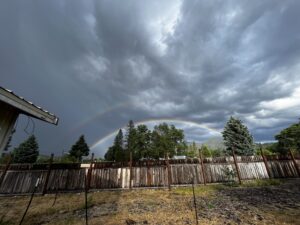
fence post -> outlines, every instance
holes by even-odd
[[[202,176],[204,185],[206,185],[206,181],[207,183],[206,178],[206,177],[204,165],[202,155],[202,153],[200,149],[198,149],[199,155],[199,159],[201,164]]]
[[[52,165],[54,156],[53,152],[50,157],[49,164],[48,163],[48,168],[46,176],[45,181],[43,188],[43,190],[42,194],[45,195],[47,191],[47,188],[50,175]]]
[[[0,178],[0,188],[2,184],[2,183],[9,168],[12,160],[12,157],[10,153],[8,156],[8,160],[6,164],[5,168]]]
[[[171,184],[172,180],[170,167],[168,154],[166,154],[165,159],[167,167],[168,179],[168,189],[171,190]]]
[[[91,157],[90,168],[88,170],[88,174],[86,175],[88,175],[87,179],[88,177],[87,184],[87,190],[91,189],[90,188],[91,179],[92,175],[93,164],[94,160],[94,153],[92,153]]]
[[[152,176],[151,178],[149,163],[149,159],[148,158],[146,162],[147,172],[147,185],[149,188],[152,184],[151,185],[152,181],[151,183],[152,180]]]
[[[293,154],[290,148],[289,151],[289,152],[291,156],[293,163],[297,172],[298,177],[300,177],[300,173],[299,168],[297,164]]]
[[[132,152],[130,152],[130,163],[129,161],[130,165],[129,163],[130,169],[130,179],[129,188],[132,189],[132,174],[133,176],[132,171]]]
[[[263,155],[263,151],[261,145],[260,146],[261,156],[262,156],[266,169],[267,173],[269,177],[270,178],[271,178],[271,174],[269,168],[267,160],[264,154]]]
[[[237,161],[236,156],[234,150],[235,149],[232,149],[232,153],[234,161],[234,162],[236,169],[239,182],[240,185],[241,183],[241,177],[240,172]]]

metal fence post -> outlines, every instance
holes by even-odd
[[[132,171],[132,153],[130,150],[130,160],[129,164],[130,168],[130,179],[129,188],[132,189],[132,176],[133,178],[132,174],[133,176]]]
[[[45,181],[43,188],[43,190],[42,194],[45,195],[47,191],[47,188],[50,175],[51,171],[52,164],[53,162],[54,154],[52,153],[49,161],[48,168],[46,176]]]
[[[165,158],[167,167],[168,179],[168,189],[171,190],[171,185],[172,181],[171,170],[168,157],[168,155],[167,153]]]
[[[207,180],[206,182],[206,176],[203,160],[202,153],[200,149],[198,149],[199,153],[199,157],[201,165],[202,175],[204,185],[206,185]]]
[[[90,188],[91,179],[92,175],[93,164],[94,160],[94,153],[92,153],[90,165],[90,168],[88,170],[88,174],[86,175],[88,175],[87,179],[88,177],[87,184],[87,190],[91,189]]]

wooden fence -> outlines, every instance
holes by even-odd
[[[102,189],[152,187],[162,187],[169,188],[173,185],[183,185],[190,184],[194,181],[195,184],[202,184],[228,181],[228,177],[225,172],[227,168],[237,172],[237,179],[244,180],[258,179],[277,178],[299,177],[300,157],[291,155],[287,156],[254,156],[234,157],[202,158],[197,159],[177,160],[142,161],[127,163],[99,162],[88,164],[80,164],[76,163],[68,164],[53,163],[45,164],[14,164],[0,165],[0,194],[22,194],[31,193],[38,178],[39,178],[39,185],[36,192],[41,193],[49,193],[75,191],[81,191],[85,189]]]

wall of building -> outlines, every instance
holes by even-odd
[[[19,114],[18,110],[11,106],[1,101],[0,102],[0,154],[2,155],[4,149],[10,136],[16,120]]]

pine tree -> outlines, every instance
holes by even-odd
[[[113,146],[110,146],[104,156],[105,160],[110,161],[115,161],[115,157],[114,148]]]
[[[227,147],[226,150],[227,155],[231,155],[232,153],[232,149],[239,155],[253,155],[254,151],[253,138],[248,129],[245,125],[242,124],[242,121],[231,116],[225,127],[223,133],[222,131],[225,146]]]
[[[39,155],[38,144],[34,135],[31,135],[29,138],[22,143],[16,148],[15,148],[13,152],[14,158],[14,162],[17,163],[35,163]]]
[[[142,124],[140,125],[138,125],[136,129],[136,146],[135,151],[133,155],[133,159],[136,160],[138,160],[142,158],[149,158],[150,156],[150,146],[151,136],[151,132],[146,125]]]
[[[125,159],[123,144],[123,134],[122,129],[120,129],[116,137],[115,138],[113,147],[114,149],[114,157],[117,162],[124,161]]]
[[[127,126],[127,128],[125,140],[125,153],[124,160],[128,161],[130,156],[130,152],[134,153],[135,152],[136,144],[136,130],[134,124],[132,120],[130,120]]]
[[[76,157],[77,161],[81,162],[82,157],[84,156],[88,156],[89,154],[89,148],[84,138],[84,135],[81,135],[76,143],[74,144],[69,152],[70,156]]]

